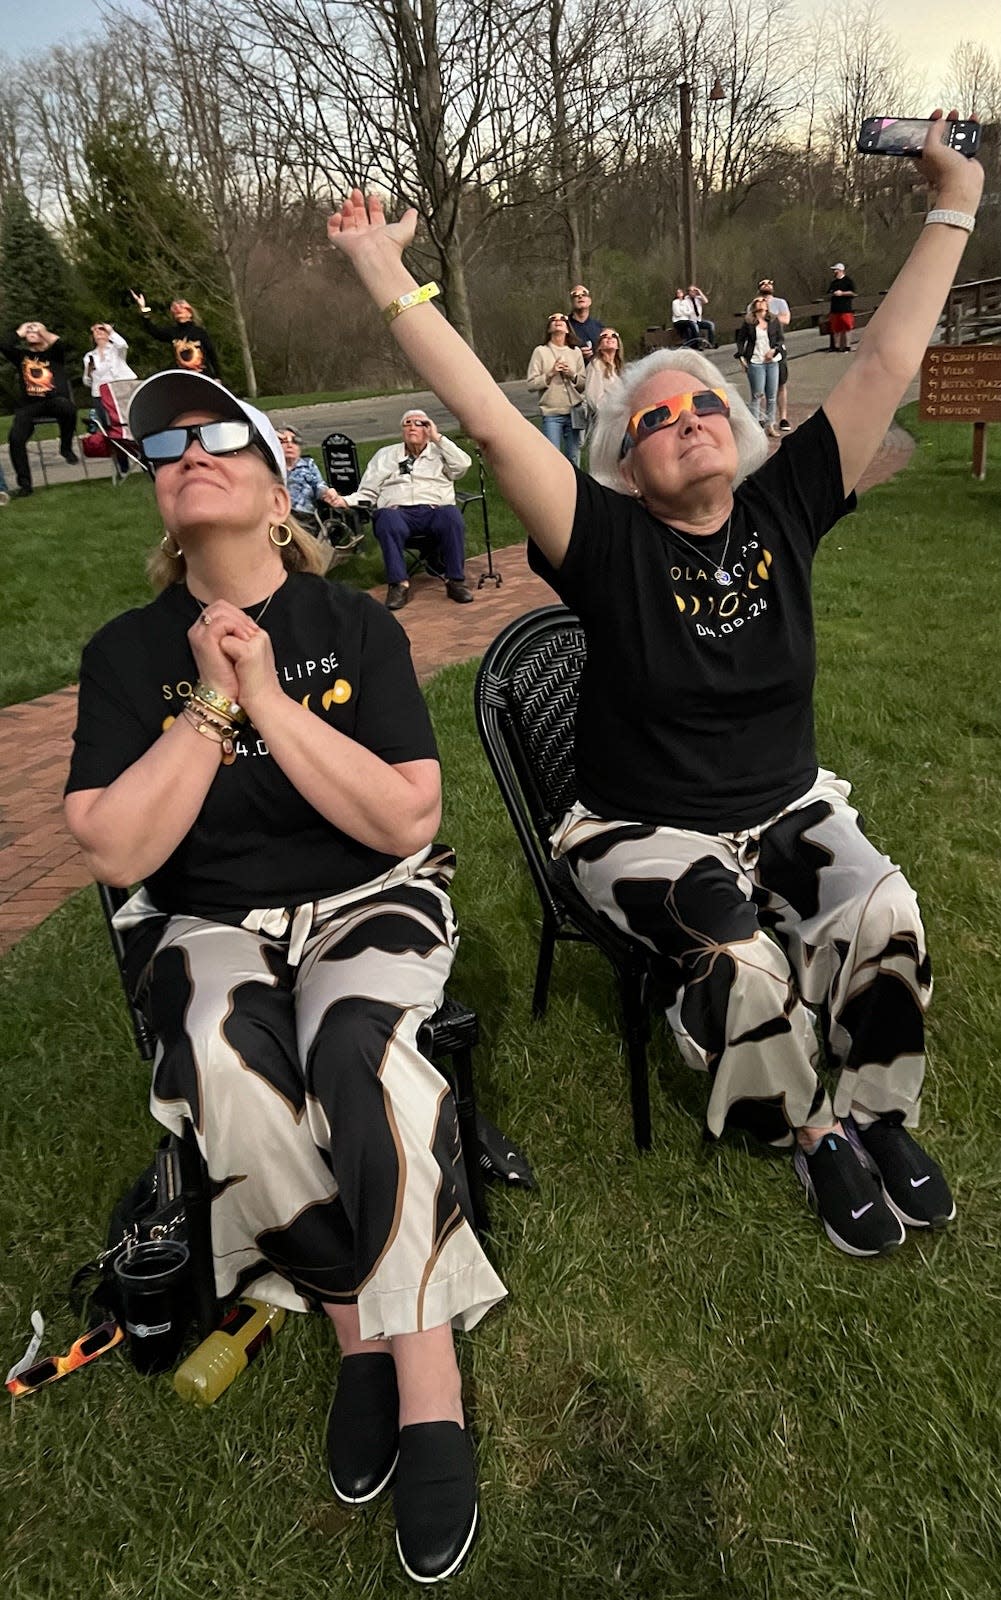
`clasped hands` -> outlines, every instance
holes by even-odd
[[[269,635],[242,610],[224,599],[208,603],[188,632],[188,638],[201,681],[229,699],[236,700],[252,720],[256,720],[257,710],[272,697],[283,694],[277,680],[273,649]]]

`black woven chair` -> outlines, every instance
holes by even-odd
[[[653,954],[646,946],[622,933],[584,901],[565,863],[551,860],[548,839],[577,795],[573,740],[579,679],[586,652],[583,628],[578,618],[562,605],[551,605],[518,617],[492,642],[482,660],[474,693],[479,734],[527,861],[541,905],[542,922],[532,1010],[537,1017],[545,1013],[555,948],[558,941],[594,943],[610,961],[617,975],[629,1069],[634,1137],[639,1149],[649,1148],[651,1141],[647,1053]]]
[[[490,1229],[484,1186],[484,1177],[496,1177],[520,1187],[534,1187],[531,1171],[518,1148],[477,1112],[473,1079],[473,1049],[479,1040],[477,1013],[446,994],[440,1007],[418,1032],[418,1046],[451,1081],[455,1097],[461,1145],[470,1154],[464,1162],[474,1227],[482,1239]],[[182,1138],[170,1138],[180,1170],[195,1296],[195,1315],[200,1337],[206,1337],[219,1323],[219,1306],[216,1298],[211,1235],[211,1184],[192,1129],[187,1123]],[[126,978],[124,941],[112,918],[129,896],[126,890],[98,884],[98,890],[131,1019],[136,1046],[142,1059],[149,1064],[154,1059],[155,1041],[142,1008],[135,1001]]]

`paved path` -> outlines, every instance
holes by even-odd
[[[76,704],[76,687],[70,687],[0,713],[0,955],[91,879],[62,821],[61,794],[69,759]],[[417,672],[423,682],[441,667],[479,656],[508,620],[555,598],[549,588],[529,571],[523,544],[502,549],[495,557],[494,566],[503,576],[503,584],[475,589],[486,558],[474,557],[467,564],[467,575],[476,595],[473,605],[459,606],[445,599],[440,583],[428,578],[415,580],[411,602],[399,617],[410,636]],[[831,371],[838,357],[809,356],[792,369],[790,388],[797,398],[790,407],[793,423],[802,422],[831,387]],[[909,436],[893,426],[859,488],[864,489],[890,477],[906,463],[913,445]],[[393,397],[393,424],[382,418],[378,438],[392,433],[405,404],[423,402],[419,397]],[[342,423],[317,423],[324,432]]]

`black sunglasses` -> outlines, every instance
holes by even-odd
[[[254,445],[259,447],[269,466],[274,467],[259,437],[249,421],[232,419],[187,426],[176,426],[146,435],[139,441],[145,459],[154,471],[161,465],[179,462],[196,437],[207,454],[220,457],[236,454]]]

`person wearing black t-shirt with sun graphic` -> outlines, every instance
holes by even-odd
[[[152,311],[142,292],[130,291],[150,333],[155,340],[172,345],[174,356],[173,366],[178,369],[199,373],[211,378],[220,378],[219,364],[214,345],[208,330],[199,323],[194,309],[186,299],[177,296],[170,304],[171,324],[157,324],[152,319]]]
[[[379,201],[355,191],[328,223],[328,235],[386,315],[405,357],[483,451],[504,495],[530,535],[529,560],[584,622],[587,647],[576,722],[577,801],[556,829],[552,845],[593,907],[660,954],[674,993],[669,1018],[684,1058],[710,1075],[706,1130],[716,1138],[731,1124],[787,1149],[832,1242],[852,1256],[888,1254],[913,1230],[942,1227],[956,1212],[944,1175],[915,1139],[924,1073],[924,1015],[932,983],[918,903],[902,872],[867,839],[845,781],[818,765],[813,720],[815,653],[810,571],[820,538],[854,506],[854,491],[919,366],[962,255],[983,185],[983,169],[945,146],[939,111],[918,164],[939,200],[851,365],[819,411],[767,462],[761,433],[737,391],[697,352],[659,351],[628,368],[598,414],[589,456],[593,478],[579,473],[515,410],[468,347],[416,287],[401,258],[415,231],[415,212],[387,225]],[[817,1017],[838,1075],[833,1097],[818,1074]]]
[[[402,628],[369,596],[323,579],[330,553],[291,519],[284,453],[269,418],[202,375],[171,371],[146,380],[131,400],[129,426],[153,475],[165,535],[151,567],[158,598],[107,623],[83,650],[77,724],[65,805],[68,824],[97,880],[140,887],[118,915],[132,981],[159,1040],[150,1096],[154,1115],[170,1129],[193,1126],[213,1186],[212,1231],[218,1293],[227,1298],[252,1282],[255,1296],[298,1309],[320,1301],[341,1343],[342,1361],[326,1433],[326,1465],[336,1495],[350,1505],[372,1500],[393,1477],[399,1548],[407,1568],[424,1581],[459,1566],[477,1528],[476,1487],[451,1328],[470,1328],[505,1294],[472,1229],[452,1092],[417,1044],[421,1028],[440,1004],[457,940],[448,890],[454,857],[433,841],[441,812],[436,744]]]
[[[22,497],[30,495],[33,489],[27,446],[36,426],[43,421],[54,421],[59,428],[61,456],[69,464],[76,464],[78,457],[73,447],[76,422],[76,408],[66,367],[67,348],[59,336],[51,332],[39,320],[28,320],[0,341],[0,352],[17,369],[20,401],[14,412],[8,440],[11,459],[18,485],[15,494]]]

